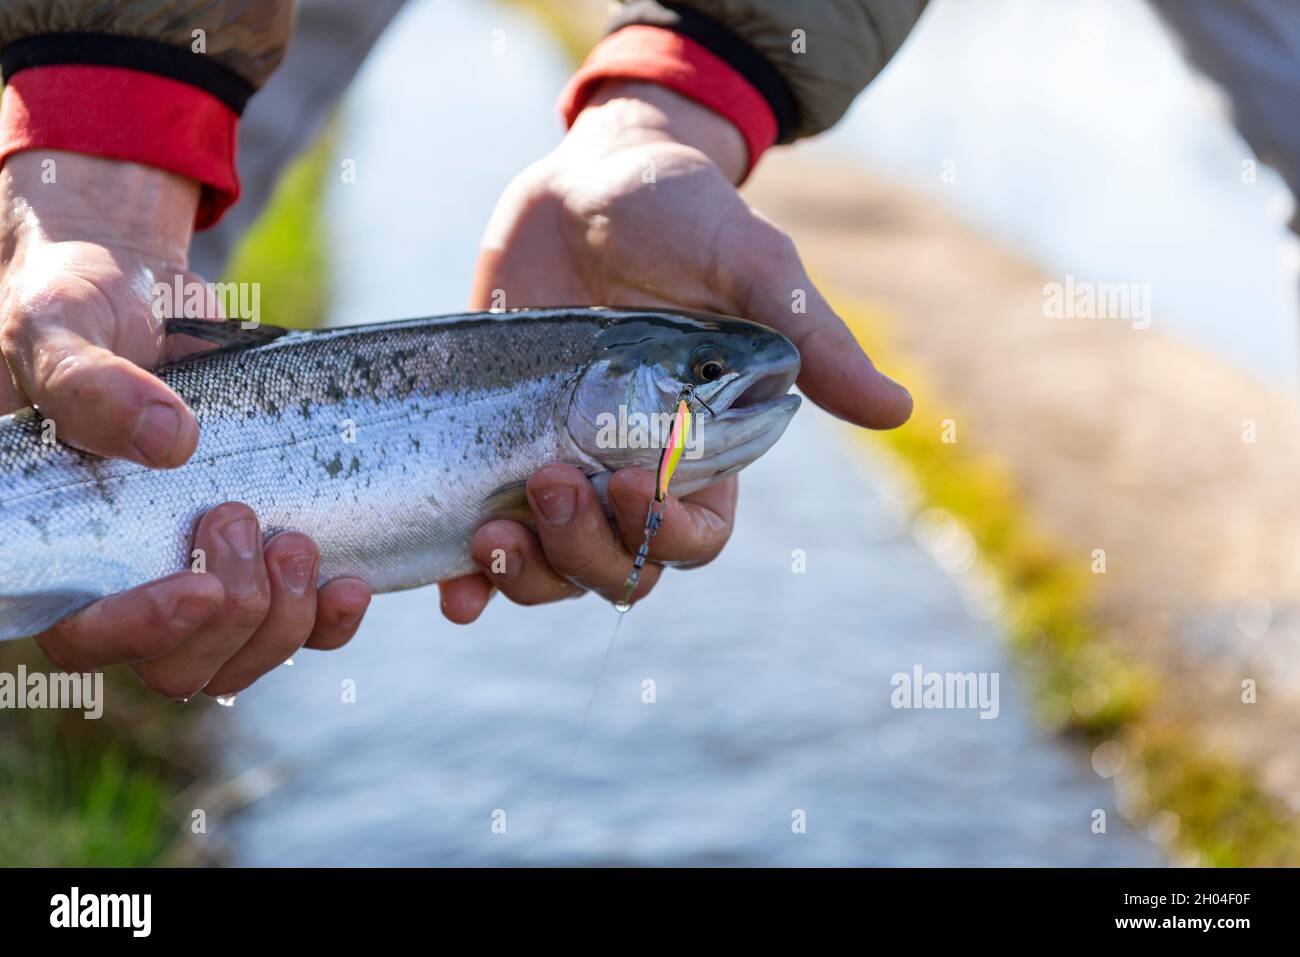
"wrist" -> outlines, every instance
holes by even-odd
[[[570,135],[580,137],[595,136],[605,141],[611,150],[656,140],[683,144],[703,152],[735,185],[743,179],[748,169],[748,151],[744,137],[733,123],[711,109],[656,83],[609,78],[599,84],[572,125]]]
[[[159,260],[184,266],[186,261],[200,195],[199,183],[151,166],[58,150],[29,150],[8,156],[0,173],[0,207],[4,212],[4,231],[12,237],[35,237],[55,242],[73,240],[128,247]]]

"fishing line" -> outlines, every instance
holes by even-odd
[[[544,834],[543,847],[549,842],[555,815],[561,802],[585,737],[592,709],[625,614],[632,607],[631,600],[639,582],[641,572],[647,559],[650,544],[663,522],[669,483],[681,458],[691,421],[690,401],[697,402],[712,415],[713,411],[694,391],[693,386],[685,385],[679,393],[672,429],[661,453],[657,470],[655,491],[648,505],[643,540],[634,558],[633,566],[625,583],[625,594],[623,600],[613,604],[618,616],[604,653],[595,683],[585,709],[579,735],[570,756],[561,785],[548,813]]]

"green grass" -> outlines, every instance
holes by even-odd
[[[266,209],[236,249],[227,271],[226,281],[261,282],[261,313],[264,321],[274,325],[308,329],[320,323],[328,303],[328,274],[327,237],[320,201],[326,178],[331,173],[336,129],[331,124],[324,136],[287,171]]]
[[[0,801],[0,862],[7,866],[137,866],[159,861],[171,842],[173,831],[168,803],[175,771],[156,757],[141,753],[116,721],[82,734],[47,712],[8,723],[11,734],[0,753],[0,776],[3,780],[4,796]],[[78,712],[71,720],[83,721]]]
[[[148,694],[137,679],[116,669],[104,677],[105,714],[99,720],[86,720],[80,711],[6,711],[0,714],[6,732],[0,742],[0,866],[131,866],[160,861],[177,830],[168,795],[194,778],[185,755],[171,752],[184,723],[180,706]],[[19,641],[0,647],[0,669],[14,674],[21,663],[31,672],[54,670],[31,642]]]

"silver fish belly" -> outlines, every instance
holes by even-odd
[[[313,537],[321,550],[321,581],[348,574],[361,577],[378,593],[412,587],[471,572],[467,539],[490,515],[486,509],[493,492],[523,481],[545,460],[585,460],[567,439],[555,414],[565,388],[590,357],[602,317],[543,311],[496,316],[450,317],[285,336],[264,347],[219,354],[161,370],[160,376],[193,408],[200,426],[200,444],[191,459],[177,470],[152,470],[129,462],[97,458],[46,440],[40,414],[28,410],[0,421],[0,639],[36,632],[91,601],[195,565],[190,540],[200,515],[224,501],[244,501],[256,512],[267,536],[291,528]]]
[[[199,423],[199,447],[184,466],[165,471],[82,453],[57,441],[58,426],[31,409],[0,418],[0,640],[37,633],[100,598],[185,569],[202,570],[204,557],[191,549],[199,517],[224,501],[244,502],[255,511],[266,536],[293,529],[314,538],[321,553],[320,582],[345,575],[365,579],[375,592],[390,592],[474,572],[467,544],[476,528],[495,516],[525,518],[524,481],[549,460],[574,464],[591,476],[630,465],[654,465],[656,449],[611,448],[597,425],[616,408],[642,413],[669,408],[678,388],[687,382],[718,411],[709,456],[680,465],[680,494],[737,472],[775,442],[800,403],[787,393],[798,370],[798,351],[780,333],[741,319],[661,311],[567,308],[459,315],[308,332],[182,321],[172,331],[213,339],[221,348],[157,371],[193,410]],[[715,380],[692,379],[704,367]]]

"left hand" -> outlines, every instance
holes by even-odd
[[[800,349],[804,366],[798,384],[810,399],[838,416],[871,428],[893,428],[908,419],[912,400],[904,388],[877,371],[806,274],[791,239],[742,200],[735,186],[747,168],[746,146],[737,128],[718,114],[656,84],[610,80],[597,90],[558,148],[516,177],[500,200],[484,234],[470,308],[596,304],[687,309],[743,316],[782,330]],[[547,465],[530,478],[527,495],[538,525],[537,536],[515,522],[494,521],[481,528],[471,541],[471,553],[484,572],[441,584],[442,608],[449,620],[465,624],[478,617],[495,587],[522,605],[554,601],[590,590],[617,601],[641,538],[654,477],[647,470],[627,469],[612,475],[608,490],[619,528],[613,531],[585,475],[571,466]],[[735,477],[680,500],[672,499],[635,597],[641,599],[653,586],[664,563],[697,567],[715,558],[731,534],[737,490]],[[492,573],[492,555],[505,554],[505,573]],[[791,304],[801,289],[807,309],[796,313]]]

